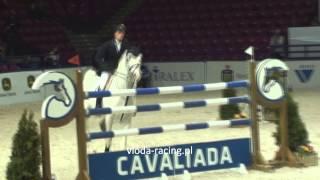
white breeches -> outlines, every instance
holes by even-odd
[[[98,90],[103,90],[105,88],[106,84],[107,83],[109,78],[110,78],[110,73],[105,71],[104,70],[101,74],[97,87],[98,87]]]

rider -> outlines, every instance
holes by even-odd
[[[94,58],[93,66],[96,70],[98,76],[100,76],[100,79],[98,83],[98,90],[102,90],[106,86],[107,86],[110,79],[110,77],[117,67],[118,63],[119,60],[124,51],[128,49],[130,47],[128,42],[125,38],[126,31],[126,27],[124,24],[120,24],[116,26],[115,27],[113,37],[114,38],[104,43],[99,47],[98,46],[96,54]],[[102,105],[102,98],[98,98],[97,101],[97,107],[101,107]]]

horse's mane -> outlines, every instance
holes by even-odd
[[[138,56],[141,52],[140,48],[137,46],[133,46],[129,47],[127,52],[130,53],[131,53],[135,56]]]

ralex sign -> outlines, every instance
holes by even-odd
[[[166,86],[181,85],[188,84],[201,83],[205,83],[205,64],[202,62],[190,62],[186,63],[177,62],[173,63],[147,63],[145,64],[148,72],[149,72],[151,76],[152,86]]]
[[[190,144],[176,145],[170,147],[172,149],[182,149],[183,152],[188,152],[183,150],[187,149],[191,149],[190,153],[181,154],[175,153],[157,153],[135,154],[128,151],[121,151],[97,154],[91,154],[88,156],[89,166],[89,172],[91,179],[96,180],[104,179],[104,178],[120,180],[136,179],[156,177],[160,177],[162,173],[169,175],[182,174],[186,169],[190,172],[196,172],[213,170],[239,167],[240,163],[247,166],[251,164],[250,138],[244,138],[242,139],[237,139],[221,141]],[[155,148],[150,148],[150,152],[155,152],[156,149],[167,148],[169,147],[157,147]]]

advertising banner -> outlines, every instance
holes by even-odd
[[[286,62],[290,68],[288,76],[289,78],[289,85],[293,88],[300,88],[304,89],[311,88],[320,88],[320,61],[308,61],[303,60],[299,61],[294,61]]]
[[[169,176],[181,174],[186,170],[190,172],[197,172],[206,171],[229,168],[238,168],[242,164],[248,166],[251,164],[251,157],[250,138],[242,138],[240,139],[236,139],[211,142],[198,143],[177,145],[151,148],[144,148],[132,150],[120,151],[106,153],[90,154],[88,158],[89,166],[89,173],[92,180],[109,179],[121,180],[149,178],[154,177],[161,177],[162,172]]]
[[[199,83],[205,83],[205,74],[206,76],[205,70],[206,70],[204,62],[175,62],[173,63],[145,63],[146,68],[149,73],[150,73],[151,77],[151,86],[156,87],[166,86],[181,85]]]
[[[35,91],[31,89],[33,83],[36,77],[41,74],[41,71],[28,71],[24,72],[6,73],[0,74],[0,82],[1,80],[0,89],[0,105],[5,105],[18,103],[23,102],[30,102],[42,100],[44,94],[40,91]]]
[[[145,64],[146,68],[145,71],[147,71],[151,78],[150,86],[155,87],[181,85],[203,83],[211,83],[220,82],[226,80],[241,80],[248,79],[248,65],[247,61],[210,61],[206,62],[183,62],[161,63],[158,62]],[[43,100],[43,98],[54,93],[54,88],[49,86],[40,91],[32,91],[31,88],[34,78],[44,71],[26,71],[22,72],[4,73],[0,74],[0,105],[13,104],[25,102],[33,102]],[[298,60],[294,61],[286,61],[286,63],[289,67],[288,80],[288,86],[291,88],[300,88],[304,89],[309,88],[320,88],[320,61],[313,60],[313,61]],[[62,72],[71,77],[71,79],[75,80],[75,72],[76,68],[64,68],[62,69],[51,69],[54,71]],[[84,71],[89,67],[83,67],[82,70]]]
[[[21,103],[32,102],[42,101],[46,97],[55,93],[53,85],[47,86],[40,91],[35,91],[31,89],[33,83],[36,77],[45,71],[27,71],[22,72],[0,73],[0,105],[5,105]],[[50,69],[46,71],[54,71],[61,72],[66,74],[74,80],[75,80],[76,68],[62,68],[60,69]],[[85,70],[89,67],[82,67],[81,70]]]
[[[207,81],[207,83],[214,83],[223,81],[223,77],[227,75],[228,77],[229,75],[231,79],[236,80],[241,80],[248,79],[248,62],[246,61],[210,61],[206,63],[207,73],[206,77]]]
[[[299,61],[284,61],[289,66],[288,81],[288,86],[295,89],[296,88],[300,89],[311,88],[320,88],[320,61],[308,61],[303,60]],[[206,77],[207,83],[211,83],[218,82],[222,81],[222,77],[228,73],[227,75],[233,78],[233,80],[241,80],[248,79],[248,65],[247,61],[212,61],[206,63],[207,73]]]

